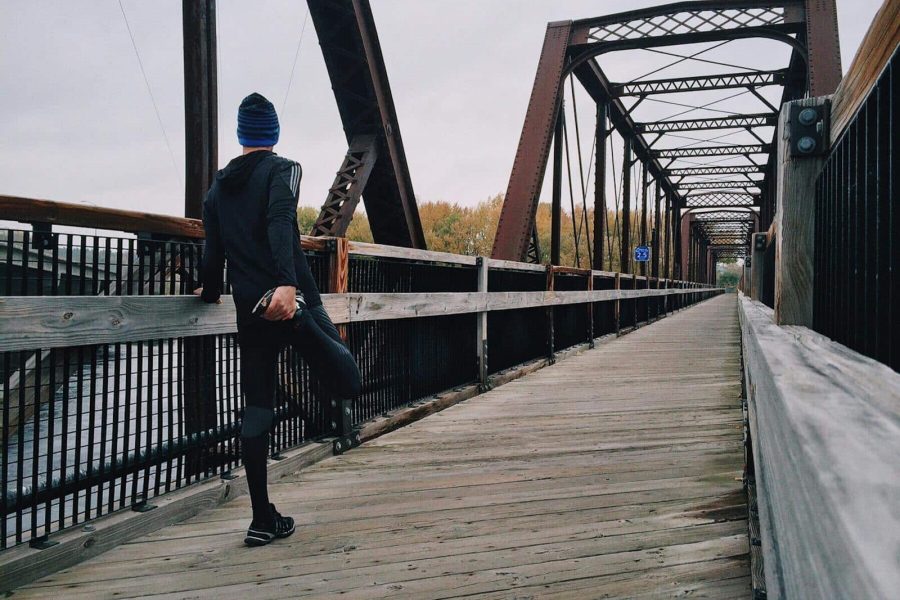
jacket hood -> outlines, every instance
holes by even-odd
[[[275,155],[274,151],[260,150],[233,158],[225,168],[219,171],[216,175],[216,179],[220,185],[233,189],[239,189],[245,185],[253,173],[257,165],[267,157]]]

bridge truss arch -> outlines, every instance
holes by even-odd
[[[800,97],[831,93],[841,77],[834,1],[794,0],[708,0],[700,2],[682,2],[586,19],[549,23],[494,243],[493,257],[512,260],[535,259],[535,216],[553,146],[550,263],[559,264],[564,169],[571,173],[565,102],[567,81],[570,86],[574,111],[574,79],[595,104],[596,122],[588,168],[583,168],[580,145],[578,157],[584,203],[578,225],[571,184],[572,226],[576,249],[586,234],[591,266],[614,269],[632,273],[631,250],[635,242],[654,244],[653,274],[706,280],[712,276],[709,268],[699,267],[714,252],[721,256],[726,250],[717,240],[726,239],[730,245],[738,236],[726,237],[733,233],[746,233],[767,228],[775,214],[773,137],[780,103]],[[726,111],[701,116],[694,111],[715,112],[707,106],[684,105],[692,118],[639,120],[637,109],[646,102],[665,102],[656,96],[736,89],[755,97],[765,109],[740,112]],[[657,75],[671,64],[629,81],[611,82],[596,60],[602,54],[636,49],[671,55],[680,63],[716,65],[717,72],[667,78]],[[792,50],[787,64],[779,68],[734,67],[711,52],[733,40],[769,39],[788,44]],[[691,209],[732,209],[749,208],[754,217],[745,217],[738,232],[703,218],[686,226]],[[616,177],[612,139],[613,131],[623,140],[621,179]],[[692,54],[658,50],[702,43],[715,44]],[[780,85],[782,98],[776,105],[757,90]],[[592,223],[588,224],[587,196],[591,169],[594,173]],[[615,180],[615,209],[607,202],[610,173]],[[632,226],[632,212],[641,203],[639,232]],[[648,189],[655,188],[655,197],[656,211],[648,211]],[[632,176],[632,166],[640,166],[644,180]],[[731,134],[745,137],[741,142],[723,141]],[[694,143],[674,142],[687,135]],[[648,227],[647,212],[655,212]]]

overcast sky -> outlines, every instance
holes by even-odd
[[[170,214],[182,214],[184,174],[181,2],[177,0],[122,0],[172,152],[157,119],[117,0],[0,0],[0,126],[0,193]],[[546,25],[549,21],[594,16],[661,3],[638,0],[371,0],[418,201],[445,200],[469,205],[505,190],[524,116]],[[240,151],[234,132],[236,108],[243,96],[255,90],[271,98],[281,116],[281,141],[276,151],[303,163],[302,205],[320,206],[347,147],[312,22],[300,39],[307,6],[303,0],[218,1],[220,166]],[[881,1],[875,0],[838,0],[842,58],[845,71]],[[775,68],[786,66],[787,47],[772,41],[734,42],[716,53],[716,60],[739,66]],[[669,56],[636,51],[606,56],[600,63],[613,81],[625,81],[675,60]],[[672,116],[680,107],[646,102],[636,114],[638,121]],[[716,109],[745,110],[754,99],[746,96],[717,104]],[[698,74],[698,63],[683,63],[656,76]],[[298,42],[301,49],[289,98],[283,104]],[[579,103],[581,126],[589,127],[592,107]],[[735,68],[705,64],[711,72],[728,72]],[[688,116],[711,116],[722,113],[701,110]],[[583,135],[584,154],[590,153],[590,138]]]

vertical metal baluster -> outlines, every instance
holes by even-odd
[[[184,349],[183,338],[178,338],[176,355],[179,361],[178,370],[173,372],[179,373],[177,384],[176,402],[178,414],[177,437],[179,450],[178,453],[178,461],[176,481],[176,488],[181,488],[184,473],[185,452],[187,447],[184,437],[184,418],[185,412],[183,404],[184,394],[183,376],[184,370],[183,359],[184,355],[183,353]]]
[[[121,343],[114,344],[113,383],[113,399],[111,447],[111,451],[109,459],[110,464],[109,485],[108,511],[111,512],[115,509],[115,499],[117,486],[116,477],[118,470],[118,460],[119,424],[122,419],[120,419],[120,391],[121,387],[120,376],[121,369],[120,365],[121,361]]]
[[[32,448],[32,478],[31,527],[31,534],[32,538],[38,537],[37,529],[38,515],[38,500],[39,468],[40,458],[39,451],[41,443],[41,417],[40,413],[41,403],[41,397],[44,387],[42,383],[42,353],[39,351],[35,353],[34,382],[35,389],[34,394],[34,402]],[[53,364],[54,355],[52,350],[48,352],[49,364]]]
[[[29,295],[28,280],[29,282],[30,261],[31,232],[27,231],[23,231],[22,256],[23,254],[22,267],[21,290],[20,294],[24,296]]]
[[[11,295],[13,294],[13,273],[15,269],[14,267],[13,258],[15,246],[15,231],[11,229],[7,229],[6,252],[5,279],[4,293]],[[23,256],[27,256],[27,252],[22,252]]]
[[[130,470],[132,479],[131,484],[131,497],[130,502],[132,506],[147,499],[138,497],[138,484],[142,471],[141,467],[144,461],[141,455],[142,450],[143,426],[143,384],[144,342],[134,342],[136,349],[136,366],[134,391],[135,395],[134,404],[134,436],[133,465]],[[142,267],[138,272],[143,274]],[[138,281],[144,281],[143,276]],[[129,376],[129,388],[131,379]]]
[[[125,358],[124,399],[123,406],[124,410],[121,460],[120,467],[121,474],[118,481],[120,498],[119,507],[124,509],[127,491],[126,487],[131,465],[131,454],[132,388],[132,342],[125,342]],[[128,277],[128,286],[131,287],[132,276]]]
[[[21,500],[24,490],[24,458],[25,448],[24,444],[25,424],[25,418],[19,418],[17,425],[17,455],[18,459],[16,467],[16,501],[17,505],[16,516],[16,543],[22,543],[22,519],[23,509]],[[20,383],[18,389],[19,400],[18,415],[26,415],[26,386]],[[26,352],[20,351],[17,354],[19,361],[19,373],[25,373],[27,365]]]
[[[109,363],[110,345],[105,345],[97,349],[99,353],[102,347],[102,359],[103,375],[101,388],[100,435],[100,441],[98,461],[98,492],[95,517],[99,517],[102,514],[104,503],[103,495],[105,486],[106,474],[108,427],[107,423],[108,419],[109,389]]]
[[[90,360],[88,390],[88,418],[87,439],[85,471],[88,481],[93,481],[94,469],[93,459],[94,459],[95,424],[96,402],[96,381],[97,377],[96,360],[96,355],[100,348],[91,346],[86,349]],[[92,503],[93,485],[86,488],[85,493],[84,518],[86,520],[90,519],[90,515]],[[78,412],[81,414],[81,405]],[[81,392],[79,396],[81,399]]]
[[[65,521],[65,512],[66,494],[62,493],[66,488],[68,460],[69,410],[69,391],[71,348],[62,348],[63,371],[62,373],[63,379],[61,384],[62,396],[61,434],[59,470],[60,492],[58,496],[59,502],[58,528],[63,529]],[[77,506],[77,490],[73,496],[73,507]],[[74,445],[78,446],[80,442],[76,441]],[[52,481],[51,477],[48,482]]]
[[[173,380],[176,375],[174,366],[175,354],[174,355],[175,342],[171,337],[167,341],[167,351],[166,355],[167,367],[166,377],[167,385],[166,410],[167,424],[167,430],[166,441],[168,450],[166,464],[165,492],[170,492],[173,479],[173,464],[176,460],[176,456],[180,453],[180,448],[175,448],[174,423],[174,416],[176,409],[176,399],[174,395],[174,387],[175,383]],[[176,470],[175,480],[177,488],[178,475]]]
[[[9,421],[10,412],[8,408],[12,402],[9,383],[11,374],[10,365],[11,365],[10,352],[2,351],[3,367],[2,371],[3,383],[3,397],[6,405],[2,411],[2,430],[3,452],[0,458],[0,470],[0,484],[2,484],[0,499],[2,510],[0,525],[0,549],[5,549],[7,545],[8,532],[9,468],[10,425]],[[17,455],[17,461],[21,462],[21,455]],[[20,491],[16,490],[16,497]]]
[[[73,285],[73,260],[72,256],[73,248],[73,234],[66,234],[66,245],[65,268],[65,274],[66,282],[65,287],[66,295],[72,295]]]

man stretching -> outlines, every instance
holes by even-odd
[[[239,106],[237,135],[244,152],[217,173],[203,205],[203,220],[206,238],[201,273],[202,287],[196,291],[205,302],[212,303],[219,301],[225,260],[235,303],[241,366],[241,384],[245,401],[241,434],[241,445],[253,514],[244,543],[257,547],[294,533],[294,519],[279,514],[267,495],[267,461],[269,432],[273,425],[277,354],[284,345],[291,344],[311,367],[313,372],[331,393],[345,400],[359,395],[360,373],[353,357],[326,312],[301,246],[296,216],[301,169],[299,164],[275,154],[272,150],[279,138],[280,126],[272,103],[256,92],[246,97]]]

